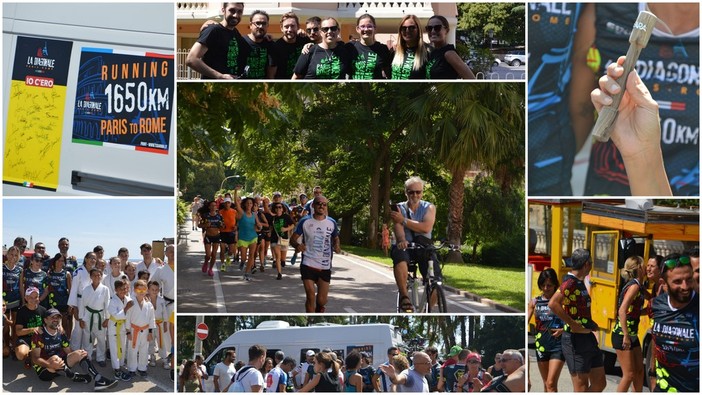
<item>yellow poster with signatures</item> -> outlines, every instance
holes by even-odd
[[[7,118],[4,151],[3,183],[13,185],[56,191],[59,184],[59,170],[67,88],[66,86],[72,46],[71,42],[22,37],[18,37],[13,67]]]

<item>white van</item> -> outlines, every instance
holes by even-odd
[[[235,349],[238,360],[248,362],[248,350],[250,346],[257,344],[264,346],[267,350],[267,356],[273,358],[276,351],[282,350],[285,355],[294,358],[298,364],[306,360],[305,355],[308,350],[318,352],[329,348],[342,360],[351,352],[355,350],[366,352],[373,360],[373,366],[386,361],[388,348],[395,346],[399,347],[404,345],[399,328],[388,324],[372,324],[346,325],[328,324],[305,327],[290,327],[286,321],[267,321],[258,325],[256,329],[242,330],[234,333],[217,347],[204,361],[210,378],[206,383],[207,391],[213,391],[212,376],[215,365],[222,360],[226,350]]]
[[[103,195],[174,196],[175,174],[175,136],[174,3],[114,3],[92,2],[68,3],[3,3],[3,125],[3,194],[8,195]]]

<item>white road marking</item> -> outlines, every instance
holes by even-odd
[[[218,313],[227,313],[225,300],[224,298],[220,280],[219,279],[219,270],[216,266],[213,268],[214,274],[213,278],[214,282],[214,286]]]

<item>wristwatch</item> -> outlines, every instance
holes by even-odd
[[[404,218],[403,219],[402,225],[405,226],[406,226],[407,222],[407,220],[408,219]]]

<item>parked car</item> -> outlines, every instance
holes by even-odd
[[[473,51],[471,51],[469,59],[465,61],[467,65],[472,68],[473,64],[477,62],[477,54]],[[499,66],[501,62],[499,58],[495,57],[494,57],[492,65],[495,66]]]
[[[526,63],[526,58],[525,51],[522,50],[518,51],[512,51],[508,53],[504,56],[504,62],[512,66],[520,66]]]

